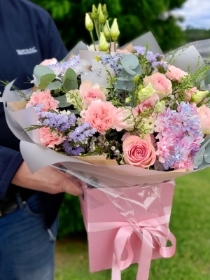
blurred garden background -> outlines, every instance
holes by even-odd
[[[90,12],[92,8],[92,4],[98,5],[98,3],[106,4],[108,10],[109,18],[117,17],[119,26],[121,32],[118,44],[122,45],[149,31],[153,33],[161,48],[165,53],[189,42],[210,38],[210,28],[197,28],[190,26],[186,26],[184,30],[182,26],[184,18],[179,16],[175,16],[174,9],[181,8],[186,1],[182,0],[109,0],[105,1],[89,0],[32,0],[37,4],[45,8],[52,16],[59,30],[63,40],[69,50],[73,48],[77,42],[82,41],[90,45],[90,39],[88,31],[85,29],[84,24],[85,13]],[[153,261],[151,267],[150,280],[210,280],[210,173],[210,169],[206,169],[183,177],[176,180],[176,185],[174,197],[170,227],[177,239],[177,250],[175,256],[170,259],[162,259]],[[57,245],[56,246],[56,280],[101,280],[110,279],[110,271],[97,272],[93,274],[89,273],[88,264],[88,251],[86,234],[80,209],[78,198],[66,194],[64,202],[60,210],[60,221]],[[128,280],[135,279],[136,269],[136,265],[133,265],[122,273],[122,280]],[[198,4],[197,9],[201,9]]]

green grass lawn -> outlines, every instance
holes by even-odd
[[[176,180],[176,185],[170,223],[170,228],[176,237],[177,241],[177,247],[175,256],[169,259],[161,259],[152,261],[149,280],[210,280],[210,168],[185,176]],[[88,267],[88,252],[86,238],[73,238],[58,241],[56,246],[56,280],[109,280],[111,274],[110,270],[103,271],[95,273],[90,273]],[[122,280],[135,280],[137,265],[132,265],[122,273]]]

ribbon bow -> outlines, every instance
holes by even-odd
[[[115,228],[119,228],[114,241],[114,247],[112,269],[112,280],[121,280],[121,270],[123,270],[130,266],[133,260],[133,250],[130,243],[130,239],[133,233],[135,233],[142,238],[142,246],[140,254],[138,263],[139,263],[137,275],[136,280],[148,280],[151,261],[152,259],[152,252],[154,248],[154,239],[160,244],[159,252],[162,257],[167,258],[171,257],[174,255],[176,248],[176,238],[170,231],[166,225],[169,219],[169,215],[163,216],[138,222],[137,223],[123,222],[89,223],[88,228],[90,232],[94,232],[98,231],[114,229]],[[126,260],[122,260],[122,255],[124,250],[128,251]],[[173,244],[169,247],[164,246],[168,240]]]

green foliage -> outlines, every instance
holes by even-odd
[[[205,85],[209,85],[210,83],[210,71],[209,69],[206,73],[205,81]]]
[[[59,223],[58,238],[63,238],[68,235],[74,233],[78,233],[85,232],[85,228],[84,225],[81,211],[80,207],[79,198],[77,197],[72,196],[68,194],[65,194],[64,200],[60,209],[59,214]]]
[[[63,108],[68,107],[69,107],[70,104],[66,102],[66,93],[69,91],[74,90],[78,88],[78,85],[77,76],[73,69],[69,68],[65,73],[63,76],[59,76],[59,74],[57,78],[52,69],[46,66],[41,65],[37,65],[34,69],[34,75],[35,79],[34,82],[36,86],[40,89],[48,89],[53,91],[53,95],[55,99],[59,101],[59,107]]]
[[[207,30],[203,29],[196,29],[189,27],[185,30],[184,34],[185,32],[185,38],[186,42],[191,42],[199,40],[209,39],[210,37],[210,29]]]
[[[71,104],[67,103],[66,98],[66,94],[63,95],[54,97],[54,100],[55,98],[58,102],[59,100],[59,108],[65,108],[71,106],[69,105]]]
[[[93,4],[98,5],[99,3],[106,4],[110,20],[117,17],[120,30],[119,44],[123,45],[148,31],[152,31],[155,37],[163,50],[163,51],[167,51],[177,47],[184,43],[184,34],[180,27],[177,24],[177,20],[173,16],[163,17],[162,14],[172,9],[180,7],[186,0],[160,0],[156,1],[152,0],[109,0],[105,1],[95,0],[81,0],[79,4],[76,0],[59,0],[61,1],[53,0],[50,1],[46,0],[32,0],[50,12],[53,18],[68,49],[73,48],[77,42],[81,40],[88,44],[92,43],[88,32],[85,28],[85,13],[91,12]]]
[[[118,78],[117,79],[117,89],[122,90],[130,91],[133,89],[134,85],[134,78],[137,74],[141,74],[141,70],[142,70],[137,57],[135,55],[131,54],[126,54],[121,60],[121,71]]]
[[[56,76],[52,70],[48,67],[41,65],[36,65],[34,69],[34,75],[36,79],[34,82],[36,86],[40,89],[46,89],[52,82],[55,78]]]
[[[78,89],[78,86],[77,75],[73,69],[69,68],[66,72],[62,79],[62,87],[67,90],[67,91],[72,90]]]

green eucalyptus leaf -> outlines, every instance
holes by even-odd
[[[117,80],[120,81],[129,81],[128,77],[118,77]]]
[[[55,79],[56,75],[54,74],[53,74],[49,73],[51,74],[46,74],[40,77],[40,81],[38,86],[40,90],[41,89],[42,91],[42,89],[46,89],[47,88],[49,84],[51,84],[54,79]]]
[[[210,163],[210,138],[208,135],[204,140],[200,149],[196,154],[194,160],[195,167],[196,166],[200,168],[198,169],[201,169],[209,165]]]
[[[51,74],[55,75],[53,71],[53,70],[46,66],[40,65],[36,65],[34,68],[34,69],[33,73],[37,81],[35,81],[35,84],[38,86],[40,83],[41,77],[46,75]]]
[[[56,81],[51,83],[47,86],[47,89],[52,90],[56,90],[61,88],[62,87],[62,83],[60,81]]]
[[[62,79],[62,87],[69,91],[70,90],[78,89],[78,86],[77,75],[73,69],[69,68],[66,72]]]
[[[205,148],[205,150],[204,159],[206,163],[210,163],[210,144],[209,141]]]
[[[59,107],[62,108],[69,107],[70,105],[71,104],[67,103],[66,99],[66,95],[61,95],[63,96],[54,97],[54,100],[55,98],[58,102],[59,100]]]
[[[119,90],[127,91],[131,91],[133,88],[133,81],[129,81],[119,80],[118,79],[116,88]]]
[[[209,92],[210,88],[209,86],[210,84],[205,84],[207,85],[203,85],[201,89],[205,91],[206,90],[208,90]]]
[[[209,70],[206,72],[206,76],[204,80],[206,85],[210,84],[210,70]]]
[[[135,55],[131,54],[127,54],[126,56],[125,54],[121,60],[121,63],[124,68],[125,66],[131,68],[129,69],[134,69],[138,66],[139,62],[137,57]]]
[[[34,68],[34,75],[41,76],[47,74],[54,74],[54,71],[50,68],[46,66],[42,65],[36,65]]]
[[[136,74],[135,71],[131,70],[130,68],[125,66],[124,69],[127,73],[133,76]]]
[[[196,154],[194,158],[194,165],[197,167],[199,167],[203,162],[204,157],[205,149],[201,147],[201,148]]]

